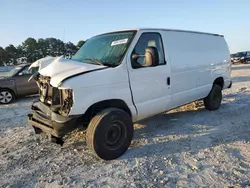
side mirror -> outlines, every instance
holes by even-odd
[[[156,47],[148,47],[147,49],[146,47],[145,54],[145,65],[148,66],[154,66],[158,65],[159,61],[159,56],[158,51]]]
[[[21,72],[17,75],[22,76],[23,74],[23,72]]]

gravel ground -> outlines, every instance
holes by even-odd
[[[195,103],[149,119],[135,125],[135,133],[133,142],[127,152],[119,159],[107,162],[96,159],[87,148],[84,137],[85,131],[76,132],[70,135],[63,148],[41,137],[34,135],[33,130],[27,124],[27,114],[34,97],[19,100],[14,104],[0,106],[0,187],[116,187],[206,187],[210,186],[217,187],[246,187],[250,186],[250,85],[250,65],[238,65],[233,67],[232,75],[234,83],[232,88],[224,91],[223,104],[219,110],[212,112],[206,111],[200,103]]]

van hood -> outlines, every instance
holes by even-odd
[[[79,62],[68,59],[65,59],[61,57],[56,57],[58,58],[51,57],[50,59],[48,58],[43,61],[42,59],[39,63],[34,62],[30,67],[38,67],[39,65],[39,71],[38,71],[41,75],[50,77],[50,83],[53,87],[57,87],[60,86],[61,82],[70,77],[75,76],[89,72],[90,72],[107,68],[106,66],[96,65],[84,63]]]

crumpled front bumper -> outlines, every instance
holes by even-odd
[[[61,138],[62,137],[76,128],[78,125],[79,116],[75,116],[65,117],[58,114],[52,111],[49,107],[42,103],[42,102],[38,101],[33,103],[31,108],[32,110],[30,114],[28,114],[28,123],[34,128],[36,133],[42,131],[51,135],[55,137]]]

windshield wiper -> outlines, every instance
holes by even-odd
[[[96,64],[100,65],[104,65],[103,62],[97,59],[91,58],[87,58],[83,60],[86,61],[91,61],[95,63]]]
[[[112,67],[116,67],[116,65],[114,65],[111,63],[107,61],[102,61],[97,59],[91,58],[86,58],[85,60],[84,58],[84,62],[86,60],[87,61],[91,61],[95,63],[96,64],[104,66]]]

